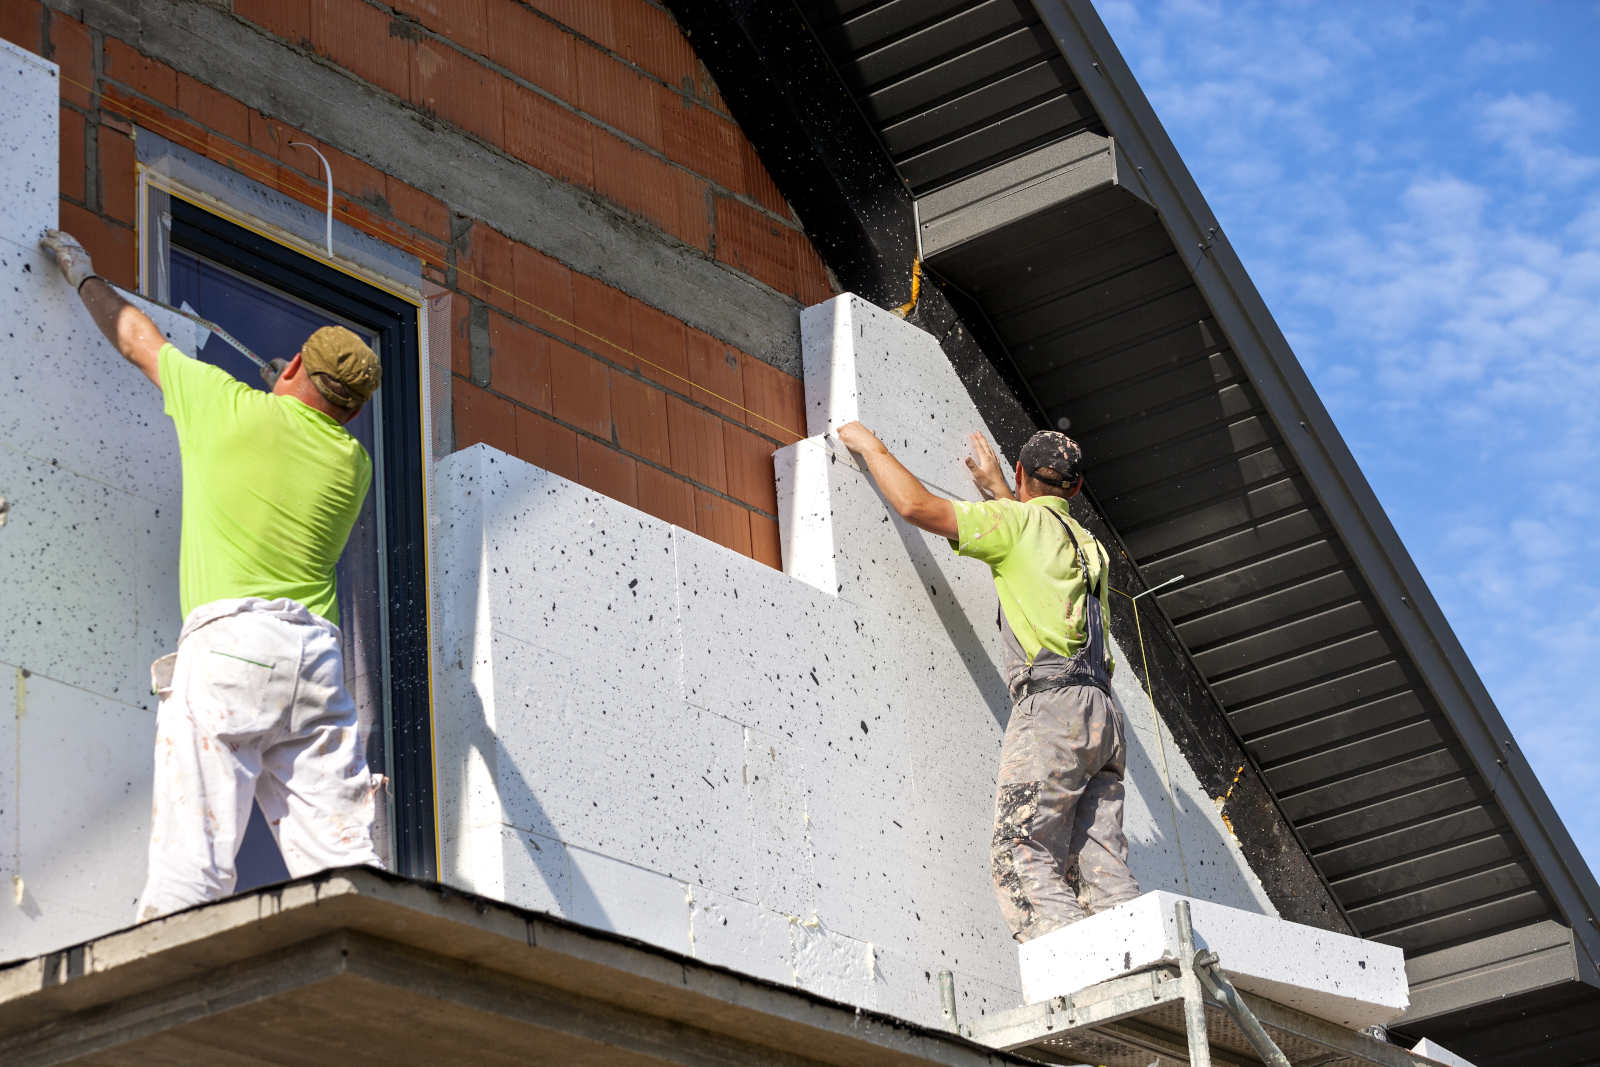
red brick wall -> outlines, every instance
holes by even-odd
[[[90,250],[101,273],[128,287],[136,281],[134,126],[140,126],[316,206],[322,206],[321,164],[292,140],[316,143],[332,162],[339,218],[423,259],[428,278],[453,290],[453,393],[457,448],[483,441],[768,563],[779,564],[771,451],[804,434],[799,381],[655,308],[505,237],[489,221],[457,219],[448,196],[432,197],[339,151],[143,54],[135,46],[30,0],[0,3],[0,35],[61,65],[61,220]],[[649,0],[393,0],[391,9],[361,0],[234,0],[234,12],[264,33],[316,54],[395,97],[394,106],[422,111],[563,182],[578,186],[636,216],[644,227],[808,305],[833,295],[821,262],[667,12]],[[489,381],[470,381],[474,314],[488,319]]]

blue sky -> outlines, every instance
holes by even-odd
[[[1345,3],[1227,0],[1097,0],[1097,8],[1298,356],[1592,869],[1600,869],[1600,804],[1594,794],[1600,755],[1600,473],[1600,114],[1600,3]]]

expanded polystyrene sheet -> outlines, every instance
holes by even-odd
[[[8,957],[56,949],[128,923],[144,876],[155,716],[149,685],[149,662],[171,649],[181,620],[177,594],[180,475],[174,435],[162,411],[162,395],[108,343],[37,240],[57,221],[59,85],[54,66],[0,41],[0,126],[6,130],[7,152],[0,160],[0,313],[13,359],[0,392],[0,488],[9,509],[0,531],[0,671],[4,671],[8,727],[0,732],[5,815],[0,848],[10,905],[0,909],[0,944]],[[194,332],[189,321],[135,300],[178,347],[192,351]]]
[[[153,712],[36,675],[20,677],[14,669],[4,668],[11,674],[9,712],[15,714],[15,740],[22,758],[16,761],[15,806],[19,819],[5,907],[0,907],[0,945],[7,960],[45,952],[132,922],[135,900],[144,880],[152,770]]]
[[[1221,967],[1236,987],[1352,1029],[1389,1023],[1406,1009],[1410,999],[1402,949],[1189,897],[1195,948],[1217,952]],[[1024,992],[1029,1003],[1072,994],[1105,980],[1160,964],[1176,964],[1181,955],[1175,905],[1184,897],[1158,890],[1023,944],[1019,952]]]
[[[989,570],[891,517],[858,464],[833,439],[811,438],[776,455],[785,574],[481,445],[443,460],[434,471],[439,660],[446,665],[434,701],[446,871],[460,884],[695,954],[699,958],[935,1024],[939,997],[927,976],[951,968],[963,1012],[975,1014],[1020,1002],[1016,947],[1000,920],[988,871],[995,769],[1010,704],[996,665],[1000,652]],[[818,415],[820,427],[858,416],[914,458],[922,474],[959,492],[966,432],[983,424],[933,338],[848,296],[805,314],[807,371],[831,376],[822,394],[848,406]],[[1219,900],[1264,912],[1271,906],[1150,705],[1122,649],[1113,648],[1121,665],[1115,688],[1129,721],[1127,827],[1135,872],[1148,889],[1206,884]]]
[[[651,691],[612,684],[603,660],[569,660],[503,635],[495,636],[500,736],[496,762],[501,815],[508,825],[599,852],[688,884],[709,886],[733,895],[745,891],[753,873],[744,781],[744,728],[733,721],[681,705],[668,687]]]
[[[59,184],[59,154],[57,146],[60,86],[57,66],[8,41],[0,40],[0,130],[5,130],[6,158],[0,166],[0,239],[25,248],[34,244],[46,229],[56,225]]]
[[[971,480],[961,459],[966,453],[966,434],[983,429],[983,422],[940,347],[928,334],[864,300],[848,294],[802,311],[802,339],[805,364],[805,395],[808,433],[814,438],[859,418],[877,434],[904,465],[921,479],[953,495],[971,495]]]
[[[170,420],[164,415],[161,393],[119,355],[102,334],[70,286],[43,249],[0,243],[0,312],[4,312],[9,348],[27,365],[27,373],[7,374],[0,402],[0,443],[154,503],[176,499],[177,450]],[[124,293],[151,316],[166,336],[181,350],[193,352],[194,328],[191,322]]]

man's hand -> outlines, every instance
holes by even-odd
[[[974,432],[967,436],[971,453],[964,461],[979,492],[984,499],[1015,499],[998,458],[982,433]]]
[[[40,242],[41,247],[50,252],[67,281],[73,285],[95,323],[123,357],[135,366],[154,384],[160,387],[159,352],[167,341],[150,318],[129,303],[106,281],[94,274],[91,258],[81,244],[69,234],[54,229],[46,231]]]
[[[864,456],[870,453],[887,451],[876,435],[859,421],[853,421],[838,427],[835,431],[836,436],[850,451]]]
[[[260,368],[260,376],[269,392],[273,391],[289,361],[282,358],[274,358],[266,363],[266,365]]]
[[[61,231],[51,229],[46,231],[39,244],[52,254],[60,270],[76,291],[87,278],[94,276],[93,264],[88,253],[74,237]]]

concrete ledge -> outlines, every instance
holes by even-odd
[[[995,1064],[1024,1062],[949,1034],[910,1025],[531,912],[367,869],[342,869],[232,898],[0,968],[0,1060],[8,1064],[57,1063],[110,1052],[118,1062],[212,1062],[249,1050],[252,1062],[329,1062],[356,1047],[375,1063],[479,1062],[746,1064]]]
[[[1387,1023],[1403,1012],[1409,999],[1402,951],[1396,948],[1199,900],[1190,900],[1197,947],[1217,952],[1224,971],[1238,988],[1314,1016],[1354,1029]],[[1019,957],[1025,1001],[1031,1003],[1072,994],[1102,981],[1178,960],[1179,942],[1174,909],[1180,895],[1156,891],[1020,946]]]

